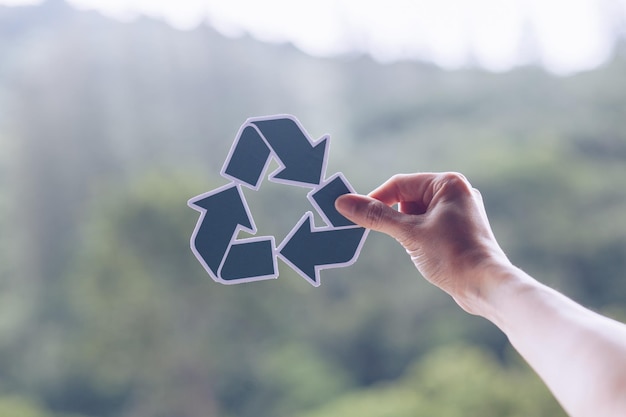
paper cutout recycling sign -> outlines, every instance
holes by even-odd
[[[191,239],[191,249],[213,280],[225,284],[232,284],[278,278],[277,258],[281,259],[314,286],[320,286],[320,270],[352,265],[356,261],[369,231],[354,224],[335,210],[334,201],[339,195],[355,192],[341,172],[325,178],[330,137],[324,136],[316,142],[312,140],[295,117],[290,115],[277,115],[249,119],[241,126],[221,171],[221,176],[229,180],[229,184],[190,199],[188,205],[201,213]],[[268,181],[312,189],[306,197],[325,222],[325,226],[316,227],[312,211],[306,212],[277,248],[274,236],[238,238],[241,231],[254,235],[258,232],[241,187],[258,191],[272,159],[279,163],[279,168],[268,176]]]

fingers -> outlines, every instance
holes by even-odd
[[[367,196],[352,194],[345,194],[336,199],[335,205],[337,210],[344,216],[360,226],[385,233],[395,237],[401,236],[406,226],[403,220],[405,216],[382,202]]]
[[[462,174],[454,173],[421,173],[417,174],[404,174],[396,175],[366,196],[347,194],[338,198],[335,203],[337,210],[348,219],[361,226],[386,233],[400,240],[423,221],[422,215],[427,213],[429,207],[434,206],[443,201],[456,200],[456,204],[467,204],[467,198],[474,198],[476,191]],[[399,212],[389,207],[399,202]]]
[[[452,198],[456,197],[460,194],[468,194],[472,192],[472,188],[469,182],[462,174],[451,172],[445,173],[430,173],[402,174],[396,175],[370,193],[369,196],[384,203],[389,206],[400,203],[400,211],[407,214],[423,214],[431,204],[435,196],[446,198]]]
[[[416,204],[422,204],[424,200],[424,195],[427,194],[427,190],[432,186],[432,182],[437,178],[438,174],[430,173],[420,173],[416,174],[399,174],[394,176],[370,193],[369,196],[382,202],[389,206],[403,202],[412,202]]]

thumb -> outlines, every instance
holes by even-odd
[[[335,202],[336,209],[345,217],[360,226],[385,233],[397,238],[404,229],[402,219],[404,215],[390,207],[380,201],[367,196],[354,194],[344,194],[337,198]]]

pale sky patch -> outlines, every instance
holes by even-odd
[[[344,53],[367,53],[384,62],[406,59],[428,60],[445,68],[455,68],[476,64],[493,71],[505,71],[525,61],[530,54],[551,71],[563,74],[589,69],[600,65],[611,56],[615,30],[626,35],[626,0],[389,0],[383,1],[361,0],[320,0],[312,1],[266,0],[262,2],[244,0],[66,0],[74,6],[83,9],[94,9],[111,18],[128,21],[140,15],[161,19],[179,30],[189,30],[207,22],[227,36],[247,34],[265,42],[290,42],[307,53],[317,56],[331,56]],[[36,4],[42,0],[0,0],[0,4]]]

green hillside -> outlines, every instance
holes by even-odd
[[[189,198],[227,183],[218,175],[237,131],[247,117],[281,113],[295,114],[313,137],[331,134],[329,173],[342,171],[358,191],[366,193],[397,172],[462,171],[483,194],[495,233],[508,255],[518,266],[584,304],[617,318],[626,319],[626,60],[618,55],[602,69],[559,78],[532,66],[496,75],[472,68],[448,72],[425,63],[407,62],[382,65],[363,55],[324,59],[306,56],[290,45],[267,45],[247,37],[227,39],[208,26],[182,33],[147,17],[123,24],[52,0],[38,7],[0,8],[0,415],[23,417],[93,417],[218,416],[223,417],[442,416],[556,416],[561,412],[549,393],[510,348],[505,337],[490,323],[462,312],[453,301],[420,278],[402,248],[386,236],[371,233],[356,265],[324,272],[319,289],[311,286],[282,263],[280,279],[226,287],[211,281],[188,248],[198,213],[185,206]],[[302,191],[265,183],[251,199],[260,231],[284,235],[306,207]]]

